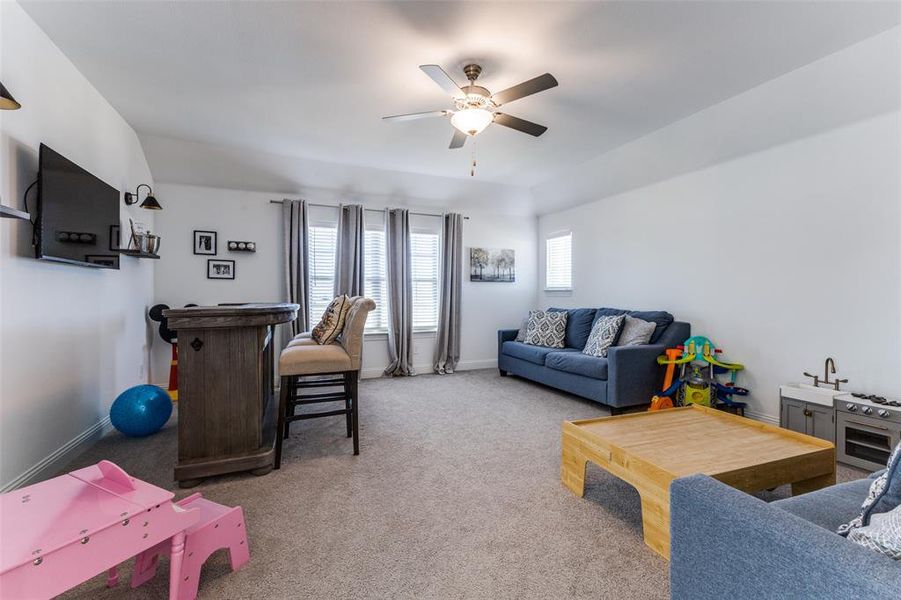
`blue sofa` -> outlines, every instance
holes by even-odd
[[[614,412],[626,407],[647,404],[662,385],[663,369],[657,365],[656,359],[667,348],[681,344],[691,335],[690,324],[676,321],[670,313],[662,311],[633,311],[611,308],[593,308],[559,309],[551,308],[550,311],[564,311],[568,313],[565,337],[565,348],[558,349],[529,345],[515,341],[518,330],[512,329],[498,331],[498,367],[502,376],[513,374],[610,406]],[[641,319],[655,322],[657,326],[649,344],[636,346],[610,347],[606,359],[582,354],[595,319],[603,316],[628,314]]]
[[[781,598],[803,599],[862,598],[869,600],[901,599],[901,563],[852,542],[834,533],[838,526],[858,515],[872,478],[839,484],[800,496],[767,503],[702,474],[674,480],[671,486],[671,595],[673,600],[718,600],[723,598],[763,600]]]

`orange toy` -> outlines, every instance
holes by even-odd
[[[672,384],[676,365],[674,361],[680,357],[684,348],[680,345],[679,347],[666,349],[665,353],[669,362],[666,369],[664,381],[662,389],[667,390]],[[648,410],[653,411],[669,408],[673,408],[673,404],[672,399],[667,396],[659,396],[655,395],[652,399],[651,404]]]

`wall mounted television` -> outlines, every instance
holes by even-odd
[[[95,268],[119,269],[120,225],[120,192],[42,143],[39,154],[38,195],[35,249],[36,258]]]

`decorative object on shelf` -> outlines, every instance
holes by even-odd
[[[124,195],[125,204],[129,206],[136,204],[139,200],[139,193],[141,188],[145,186],[148,190],[148,193],[143,202],[141,203],[140,208],[151,210],[162,210],[161,206],[156,199],[153,194],[152,188],[147,184],[140,184],[136,189],[135,193],[126,192]]]
[[[227,246],[229,251],[244,252],[255,252],[256,249],[255,242],[247,241],[237,241],[229,240]]]
[[[21,104],[16,101],[12,95],[0,81],[0,109],[5,110],[17,110],[21,108]]]
[[[193,230],[193,255],[217,255],[217,232],[209,231]]]
[[[97,240],[97,235],[92,233],[84,232],[58,231],[56,235],[57,241],[64,243],[71,243],[95,245]]]
[[[476,282],[515,282],[515,251],[511,249],[493,249],[472,247],[470,251],[470,280]]]
[[[114,402],[110,410],[110,419],[113,426],[127,437],[144,437],[159,431],[168,420],[171,415],[173,406],[172,400],[166,391],[159,387],[145,384],[132,387],[121,393]]]
[[[130,217],[129,221],[131,230],[131,236],[128,248],[124,251],[119,252],[129,255],[143,257],[158,258],[158,252],[161,240],[159,236],[153,234],[145,230],[145,226],[140,223],[135,223]]]
[[[233,260],[208,259],[207,264],[207,279],[220,279],[235,280],[235,261]]]

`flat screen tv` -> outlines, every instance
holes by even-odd
[[[120,217],[119,208],[120,192],[45,145],[41,143],[39,161],[38,190],[38,202],[35,252],[38,259],[48,260],[97,268],[119,269]]]

